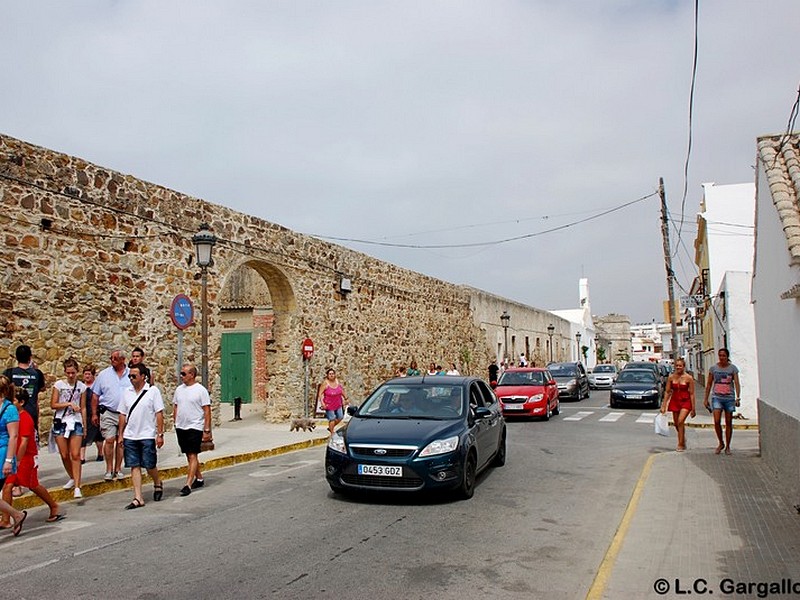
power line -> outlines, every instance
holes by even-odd
[[[693,109],[697,70],[698,46],[699,0],[695,0],[694,7],[694,33],[693,56],[692,71],[688,115],[688,143],[686,157],[684,167],[684,180],[683,193],[681,203],[681,216],[677,234],[678,239],[681,239],[682,228],[685,212],[685,206],[688,193],[688,172],[691,155],[693,138]],[[675,251],[677,254],[677,246]]]
[[[562,230],[590,221],[623,209],[657,195],[658,191],[649,194],[604,211],[592,216],[555,227],[541,231],[492,241],[454,244],[431,244],[427,245],[417,244],[403,244],[351,238],[346,238],[309,234],[321,239],[342,242],[358,243],[377,246],[413,249],[436,249],[481,247],[497,245],[519,240],[532,238]]]

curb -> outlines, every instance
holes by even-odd
[[[739,424],[733,423],[733,430],[759,430],[759,425],[755,423],[751,424]],[[713,429],[715,424],[711,423],[693,423],[685,422],[685,426],[690,428],[707,429]],[[670,421],[670,426],[674,426],[674,422]],[[724,423],[723,426],[724,429]]]
[[[204,471],[211,471],[227,467],[254,461],[269,457],[327,444],[328,437],[307,440],[273,448],[214,458],[200,463]],[[47,489],[53,499],[60,504],[68,502],[80,502],[89,497],[97,496],[105,493],[127,489],[132,489],[132,483],[129,475],[122,480],[106,481],[102,480],[81,484],[81,491],[84,498],[77,499],[73,497],[73,490],[66,490],[59,488]],[[13,499],[13,504],[16,509],[23,510],[46,505],[39,497],[29,491],[23,496]],[[188,464],[178,467],[170,467],[158,470],[163,481],[185,477],[188,472]],[[147,482],[151,479],[143,472],[143,481]]]

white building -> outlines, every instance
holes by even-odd
[[[757,341],[760,388],[758,403],[761,455],[783,481],[796,493],[800,493],[800,373],[797,343],[800,332],[800,135],[759,137],[757,148],[755,261],[753,268],[752,298],[758,335]]]
[[[595,366],[597,362],[596,355],[596,334],[593,322],[589,297],[589,288],[588,279],[582,277],[579,281],[579,308],[571,309],[554,310],[550,312],[570,323],[571,333],[571,339],[575,341],[572,347],[570,360],[583,362],[587,369]],[[584,346],[586,350],[585,356],[581,353]]]
[[[695,261],[700,271],[698,286],[705,298],[702,314],[698,324],[700,330],[694,338],[701,342],[695,345],[696,353],[689,360],[699,381],[705,381],[709,367],[718,361],[717,352],[722,347],[729,348],[731,361],[739,368],[743,392],[739,414],[748,419],[757,419],[756,399],[759,387],[754,320],[752,314],[753,308],[749,301],[748,282],[752,272],[754,252],[755,208],[755,184],[720,185],[706,182],[703,186],[701,210],[697,217],[698,231],[695,243]]]

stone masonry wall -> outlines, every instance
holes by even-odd
[[[200,364],[200,280],[191,237],[206,222],[218,239],[208,277],[209,319],[209,368],[212,397],[218,400],[221,327],[218,301],[228,277],[245,267],[259,274],[269,288],[271,318],[258,317],[258,324],[271,338],[265,373],[256,373],[253,384],[268,387],[265,415],[277,420],[302,410],[303,368],[299,345],[306,336],[315,340],[316,352],[311,364],[313,382],[321,379],[326,365],[334,365],[354,400],[367,393],[398,366],[416,358],[419,364],[461,362],[460,356],[468,356],[472,371],[481,374],[495,352],[471,306],[472,290],[437,280],[244,214],[0,134],[0,223],[3,233],[0,255],[0,366],[14,365],[13,350],[19,342],[31,345],[37,363],[47,377],[48,389],[40,397],[44,428],[49,427],[49,386],[62,375],[61,361],[70,356],[105,368],[111,349],[142,346],[168,404],[174,390],[177,333],[168,316],[173,296],[183,292],[194,300],[197,324],[184,331],[184,359]],[[351,278],[353,291],[345,296],[338,291],[341,277]],[[558,320],[548,313],[543,322]]]

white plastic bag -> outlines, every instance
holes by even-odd
[[[660,412],[656,417],[654,421],[654,429],[656,434],[659,435],[669,437],[670,433],[669,425],[667,415]]]

